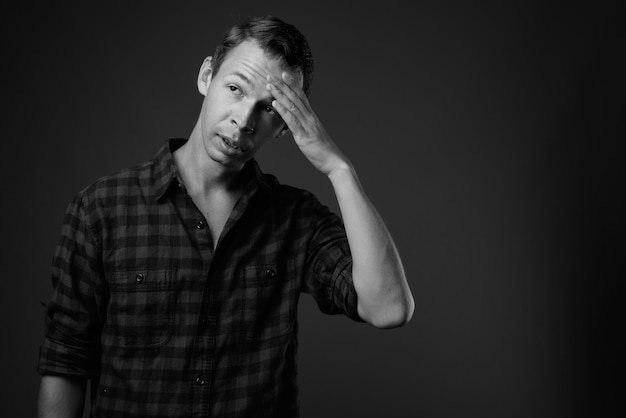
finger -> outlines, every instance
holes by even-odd
[[[302,110],[302,103],[297,101],[293,98],[287,95],[284,90],[279,89],[277,86],[269,82],[266,86],[276,101],[282,105],[282,110],[291,114],[298,119],[305,120],[305,114]]]
[[[300,84],[300,79],[293,74],[288,72],[282,72],[281,76],[283,81],[286,86],[300,101],[303,105],[305,109],[310,110],[308,99],[302,88]]]
[[[277,111],[280,116],[287,125],[287,126],[293,135],[297,135],[303,132],[304,130],[303,126],[299,118],[295,116],[293,112],[283,104],[277,100],[273,100],[271,104],[273,108]]]
[[[311,109],[307,98],[300,85],[299,79],[298,79],[288,72],[283,72],[280,78],[274,77],[270,75],[267,76],[268,81],[276,86],[281,91],[292,101],[298,106],[305,111],[311,111]]]

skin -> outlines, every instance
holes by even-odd
[[[212,57],[206,58],[200,69],[198,80],[198,90],[204,97],[199,117],[187,143],[175,153],[180,168],[192,166],[188,171],[190,181],[202,185],[204,190],[216,184],[228,187],[236,184],[234,180],[247,161],[254,157],[267,141],[282,136],[285,131],[285,124],[278,112],[272,105],[273,97],[266,87],[266,78],[268,74],[279,77],[285,69],[281,61],[268,57],[254,41],[245,41],[233,49],[223,61],[218,73],[213,72]]]
[[[61,376],[42,376],[40,387],[38,405],[38,417],[43,418],[59,418],[63,417],[70,418],[77,418],[82,417],[86,392],[86,379],[82,378],[73,378]]]
[[[174,158],[187,191],[207,220],[214,242],[218,242],[221,230],[242,190],[242,185],[238,176],[246,162],[253,158],[266,142],[285,134],[285,124],[292,133],[295,143],[314,167],[328,177],[333,187],[344,221],[353,260],[352,276],[358,299],[358,312],[362,319],[378,328],[394,328],[407,323],[413,315],[414,302],[397,249],[384,223],[361,186],[353,166],[330,137],[312,108],[302,89],[302,77],[300,73],[291,71],[279,60],[267,55],[255,42],[247,41],[234,48],[225,59],[217,73],[213,72],[211,56],[204,60],[198,76],[198,90],[204,97],[199,117],[187,143],[175,152]],[[40,382],[39,417],[81,417],[85,395],[85,380],[64,378],[59,376],[44,376]]]
[[[314,112],[295,75],[283,71],[280,77],[269,74],[267,88],[275,98],[272,103],[286,123],[293,134],[294,141],[313,166],[328,177],[334,189],[344,222],[353,260],[352,272],[354,285],[358,298],[358,312],[362,319],[378,328],[395,328],[408,322],[412,317],[415,306],[398,252],[390,234],[380,216],[362,188],[353,166],[324,129],[320,120]]]
[[[200,70],[198,81],[199,92],[205,96],[198,121],[188,142],[174,155],[191,198],[206,217],[216,246],[223,227],[241,191],[237,176],[244,164],[256,154],[268,140],[282,136],[286,124],[299,148],[312,165],[330,179],[341,210],[353,259],[353,279],[358,298],[358,312],[365,321],[379,328],[393,328],[406,323],[414,312],[414,303],[397,249],[383,221],[362,188],[352,164],[340,150],[324,128],[302,89],[301,73],[289,71],[280,60],[268,55],[253,41],[246,41],[234,48],[224,60],[218,72],[213,74],[210,56],[205,60]]]

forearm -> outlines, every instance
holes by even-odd
[[[78,418],[82,417],[83,412],[86,388],[86,379],[57,376],[43,376],[41,380],[38,405],[38,418],[74,418]]]
[[[299,78],[285,72],[280,79],[268,75],[267,88],[275,99],[272,104],[293,134],[294,140],[302,152],[316,169],[328,176],[332,182],[343,217],[353,261],[352,275],[358,299],[358,312],[362,319],[378,327],[392,327],[404,324],[411,318],[414,308],[414,303],[397,250],[386,227],[362,189],[351,165],[331,139],[312,109],[309,102],[300,85]]]
[[[341,211],[353,260],[352,275],[358,299],[358,313],[365,321],[382,328],[389,328],[402,325],[412,318],[414,307],[414,300],[408,285],[400,257],[392,238],[382,219],[366,195],[352,166],[346,162],[329,174]]]

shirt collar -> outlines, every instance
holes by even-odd
[[[181,138],[171,138],[166,141],[157,153],[153,161],[153,181],[155,196],[158,202],[162,199],[173,186],[177,186],[182,183],[173,155],[175,151],[187,142],[187,139]],[[269,193],[272,187],[267,177],[261,170],[256,160],[252,159],[245,164],[243,174],[249,178],[248,193],[252,194],[259,189]]]
[[[255,159],[251,159],[251,160],[247,162],[244,168],[248,171],[250,178],[250,182],[258,189],[260,189],[266,192],[270,192],[272,187],[271,183],[267,175],[262,172],[258,163]]]
[[[167,140],[158,151],[153,161],[153,182],[155,196],[158,202],[161,200],[172,185],[177,185],[181,183],[177,168],[173,156],[173,152],[182,146],[186,141],[186,139],[178,138],[173,138]]]

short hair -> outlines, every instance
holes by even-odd
[[[246,40],[254,40],[267,53],[274,58],[281,59],[291,69],[301,71],[303,76],[303,89],[306,95],[309,95],[313,77],[313,57],[308,42],[302,33],[294,26],[285,22],[275,16],[263,16],[261,17],[251,17],[232,27],[224,34],[221,44],[217,46],[213,58],[213,73],[217,74],[225,58],[231,50]]]

